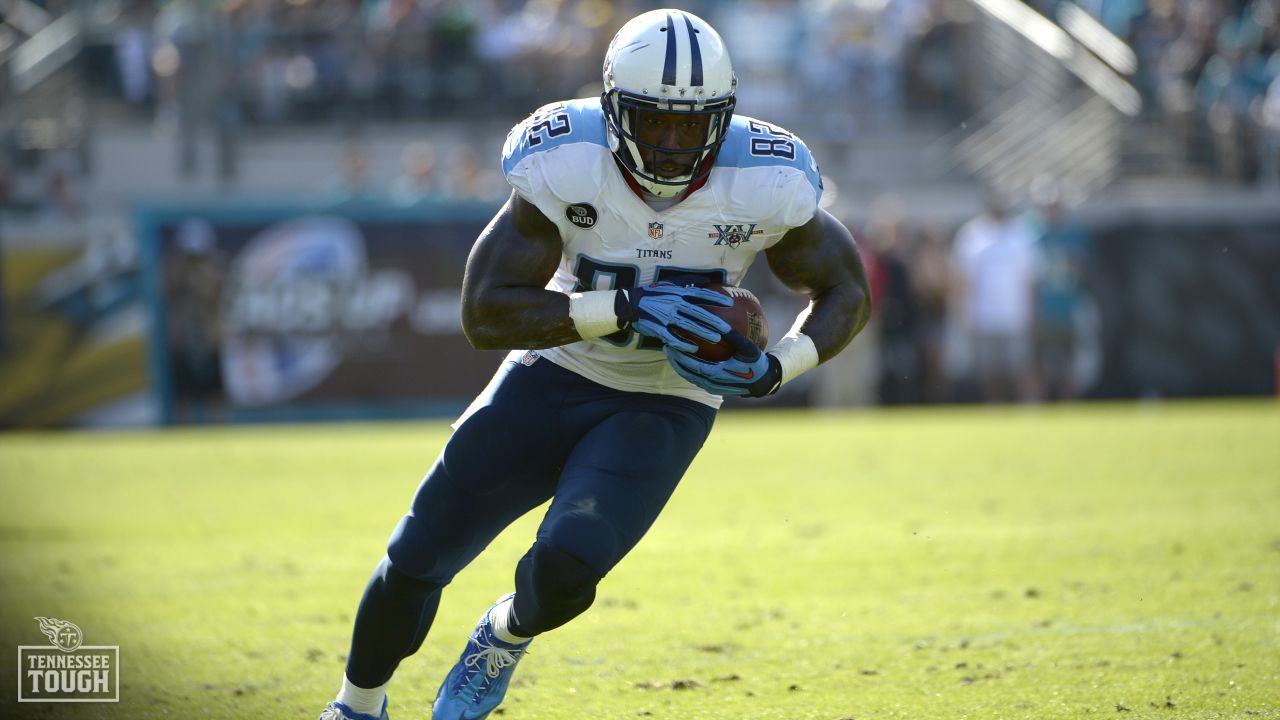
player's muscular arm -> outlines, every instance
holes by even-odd
[[[848,230],[827,211],[820,209],[811,221],[788,232],[780,242],[765,252],[769,265],[777,277],[790,288],[809,295],[811,302],[802,315],[801,331],[813,341],[822,362],[838,354],[865,325],[870,315],[871,299],[866,272],[854,241]]]
[[[569,315],[569,299],[565,294],[544,289],[559,264],[562,250],[562,241],[557,227],[534,206],[513,193],[478,238],[469,255],[463,279],[462,314],[463,331],[476,349],[537,349],[557,346],[577,341],[580,337]]]

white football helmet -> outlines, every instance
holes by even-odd
[[[710,173],[717,152],[728,131],[735,104],[736,78],[723,40],[709,24],[693,14],[678,9],[662,9],[645,12],[626,23],[613,38],[605,56],[603,71],[604,91],[602,98],[610,149],[643,190],[662,198],[674,197]],[[706,138],[699,147],[664,147],[643,142],[637,138],[638,118],[645,111],[709,116]],[[659,177],[653,166],[657,152],[667,156],[694,156],[690,173],[666,178]]]

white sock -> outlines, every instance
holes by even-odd
[[[512,644],[521,644],[527,642],[530,638],[518,636],[511,632],[509,627],[514,617],[513,597],[505,600],[492,608],[489,615],[494,635],[504,642]]]
[[[357,713],[380,716],[389,682],[375,688],[367,689],[356,686],[344,675],[342,687],[336,699]]]

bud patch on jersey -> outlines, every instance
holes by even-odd
[[[589,229],[595,226],[598,219],[598,212],[591,204],[585,203],[576,203],[568,206],[565,213],[566,217],[572,224],[585,229]]]

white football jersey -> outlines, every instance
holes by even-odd
[[[632,190],[608,147],[604,116],[598,97],[546,105],[511,130],[503,150],[503,171],[516,192],[558,226],[564,243],[560,265],[546,288],[564,293],[626,288],[689,276],[730,285],[739,285],[757,254],[779,241],[786,232],[813,219],[823,189],[816,164],[801,140],[781,128],[746,117],[735,117],[706,183],[677,204],[659,212],[648,205]],[[688,383],[670,368],[657,341],[627,330],[607,336],[538,351],[546,359],[601,384],[619,390],[681,396],[718,408],[722,399]]]

